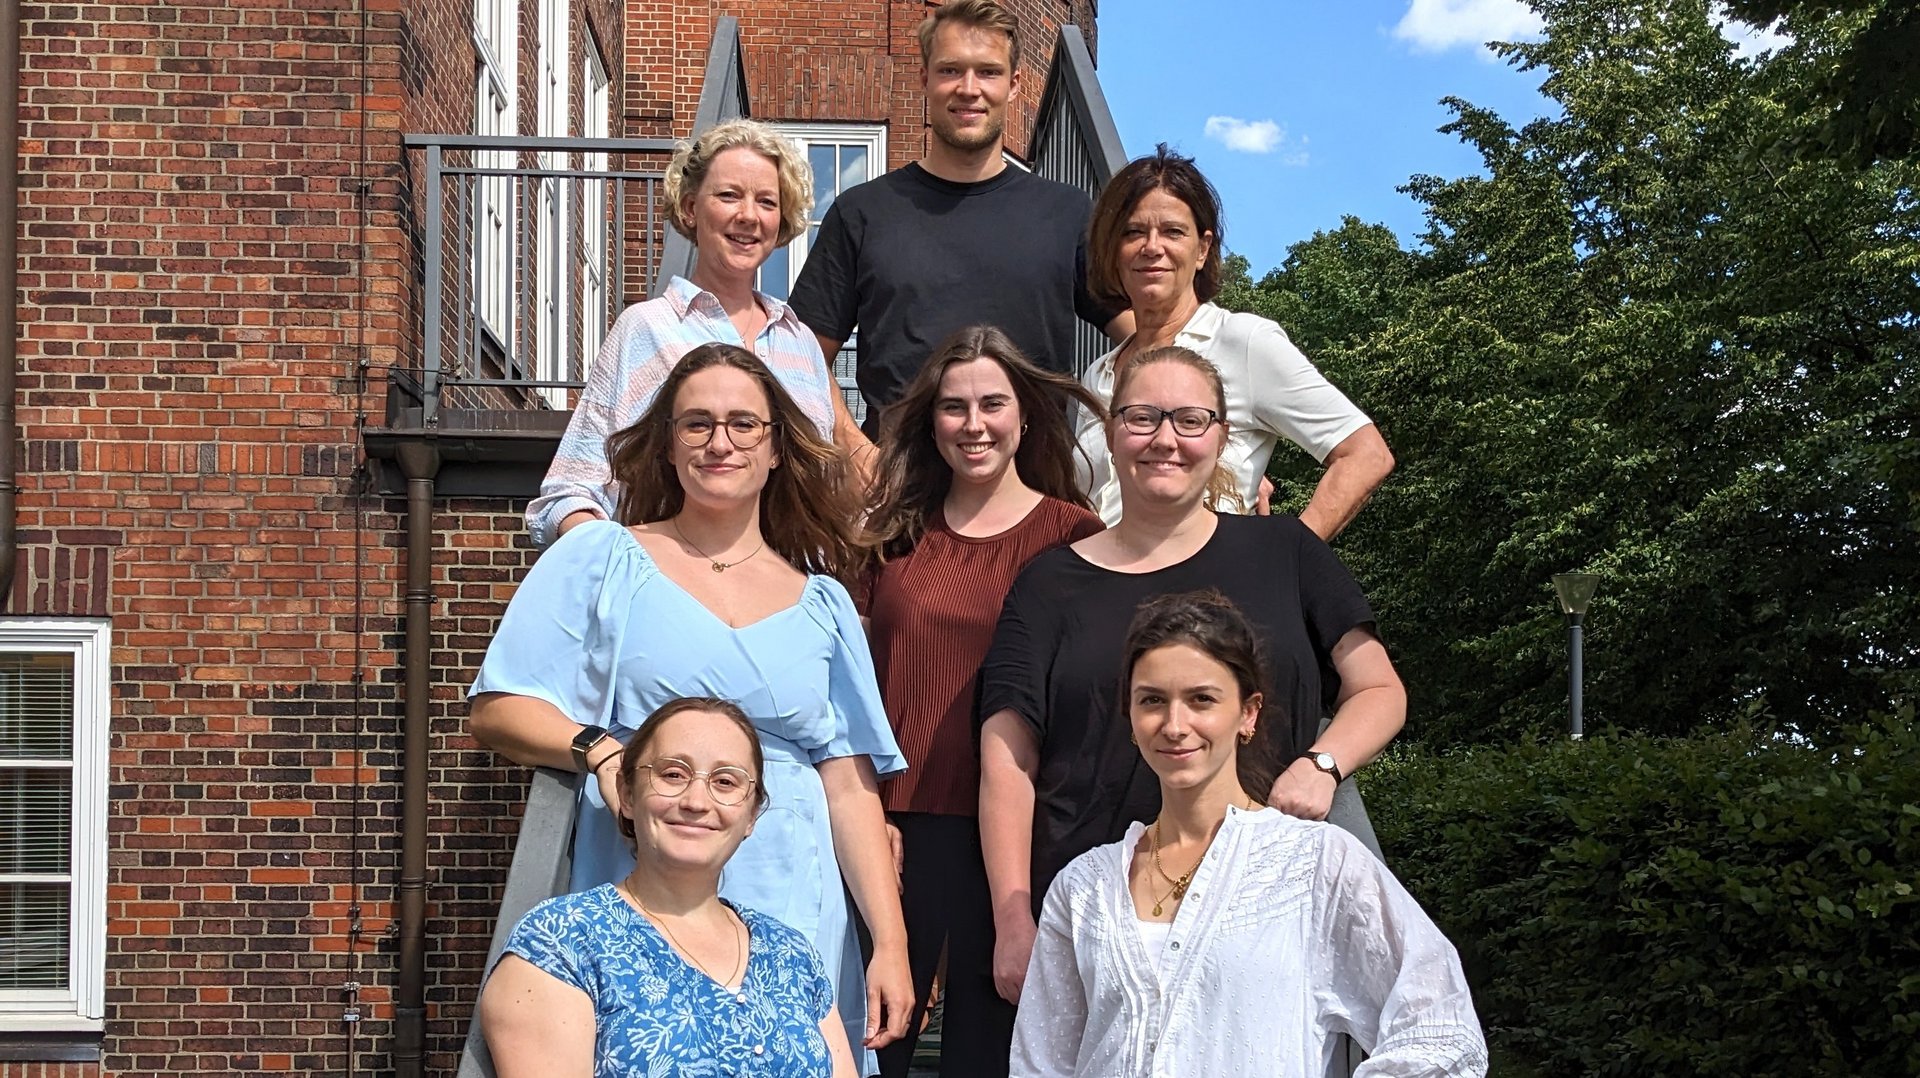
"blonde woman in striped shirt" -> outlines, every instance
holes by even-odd
[[[676,152],[665,178],[671,225],[694,243],[698,257],[690,278],[673,277],[660,297],[630,306],[610,329],[538,494],[526,511],[535,545],[546,547],[568,529],[590,519],[612,519],[621,494],[607,462],[607,439],[640,418],[679,359],[701,344],[718,342],[744,347],[769,367],[825,438],[833,441],[861,467],[870,464],[872,448],[849,414],[815,336],[782,301],[755,290],[756,275],[768,258],[806,228],[813,200],[811,171],[800,149],[765,125],[742,119],[715,126]]]

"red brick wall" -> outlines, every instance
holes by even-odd
[[[418,215],[399,133],[469,130],[472,114],[471,0],[175,0],[84,6],[23,4],[19,564],[9,614],[108,616],[113,620],[106,1031],[101,1065],[0,1062],[2,1076],[385,1072],[391,1050],[403,573],[400,502],[355,495],[362,420],[378,422],[385,369],[415,360]],[[472,1004],[526,779],[466,738],[461,695],[508,594],[529,561],[517,503],[437,504],[428,987],[430,1073],[450,1074]],[[616,79],[622,58],[618,0],[574,0],[575,37],[609,42]],[[346,1024],[347,981],[358,979],[363,1023]],[[531,72],[535,0],[524,0],[525,71]]]

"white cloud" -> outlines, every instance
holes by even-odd
[[[1724,38],[1733,43],[1739,55],[1751,59],[1784,47],[1792,43],[1792,37],[1776,31],[1777,24],[1773,27],[1758,27],[1726,16],[1721,6],[1716,4],[1715,9],[1718,29]]]
[[[1272,119],[1252,121],[1226,115],[1214,115],[1207,118],[1204,128],[1204,136],[1219,142],[1232,151],[1256,154],[1268,154],[1279,148],[1286,138],[1285,130]]]
[[[1392,32],[1396,38],[1409,42],[1416,51],[1439,52],[1458,47],[1477,48],[1492,40],[1521,40],[1536,36],[1542,26],[1541,18],[1521,0],[1412,0],[1408,9]]]

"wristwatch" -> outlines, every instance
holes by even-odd
[[[1303,754],[1302,758],[1307,759],[1315,769],[1331,776],[1337,784],[1343,780],[1343,776],[1333,755],[1328,752],[1311,750]]]
[[[577,770],[582,773],[589,773],[588,757],[591,751],[599,744],[612,736],[606,728],[587,724],[574,737],[571,744],[571,752]]]

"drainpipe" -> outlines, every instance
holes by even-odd
[[[17,264],[20,75],[24,46],[19,0],[0,0],[0,26],[15,43],[0,49],[0,611],[9,607],[13,589],[17,552],[16,481],[18,427],[16,410],[17,326],[18,285]]]
[[[426,866],[430,678],[431,554],[433,535],[433,498],[440,457],[434,441],[422,440],[400,445],[397,456],[407,489],[407,566],[405,600],[405,703],[403,729],[402,834],[398,978],[393,1059],[396,1078],[420,1078],[424,1074]]]

